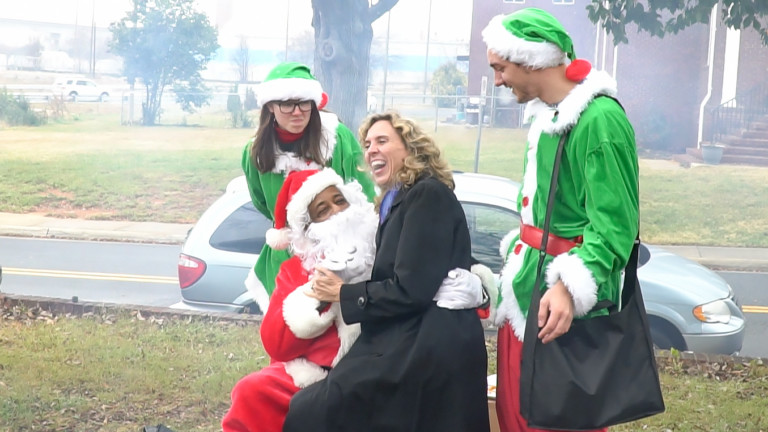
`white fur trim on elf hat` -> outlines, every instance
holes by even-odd
[[[492,19],[482,32],[482,37],[489,50],[495,53],[511,62],[518,63],[536,69],[558,66],[567,62],[568,57],[564,51],[554,43],[529,41],[516,36],[507,29],[503,22],[505,15],[498,15]]]
[[[341,187],[344,183],[343,179],[331,168],[326,168],[318,172],[307,178],[299,189],[294,194],[286,207],[288,225],[296,229],[303,229],[310,221],[308,206],[317,195],[328,187],[333,186]]]
[[[263,82],[259,85],[257,98],[260,105],[273,101],[296,99],[294,100],[313,100],[317,106],[321,105],[323,91],[321,85],[318,81],[312,79],[298,78],[282,78]]]

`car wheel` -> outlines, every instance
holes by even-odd
[[[109,94],[105,92],[100,95],[99,100],[101,102],[107,102],[109,99]]]
[[[673,348],[679,351],[684,351],[688,349],[682,336],[675,326],[663,319],[658,317],[648,316],[650,330],[653,344],[655,348],[666,350]]]
[[[249,304],[244,307],[243,312],[243,313],[250,314],[259,315],[263,315],[263,314],[258,305],[258,304],[254,302]]]
[[[78,93],[73,91],[74,92],[70,92],[69,96],[71,101],[76,102],[77,102],[78,98]]]

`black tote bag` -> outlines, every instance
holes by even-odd
[[[641,290],[637,280],[639,236],[635,242],[626,268],[622,296],[622,306],[620,310],[609,302],[600,302],[593,310],[607,307],[609,315],[586,319],[574,319],[569,331],[547,344],[542,344],[537,335],[539,330],[537,320],[541,293],[539,289],[545,252],[540,252],[538,271],[527,318],[521,368],[520,391],[521,413],[531,427],[554,430],[591,430],[631,421],[663,412],[665,408]],[[563,135],[558,148],[549,196],[541,251],[546,250],[550,218],[562,150],[567,134]]]

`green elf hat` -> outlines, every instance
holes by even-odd
[[[511,62],[518,63],[534,69],[539,69],[557,66],[571,61],[566,71],[568,78],[574,81],[582,81],[592,67],[586,60],[576,60],[572,39],[559,21],[549,13],[541,9],[535,8],[525,8],[507,15],[500,15],[493,18],[482,32],[482,36],[489,50]]]
[[[274,67],[269,73],[263,82],[259,85],[257,93],[257,101],[262,106],[267,103],[272,101],[297,100],[313,100],[319,109],[323,108],[327,102],[328,96],[323,91],[320,83],[311,73],[309,67],[303,64],[294,62],[283,62]]]

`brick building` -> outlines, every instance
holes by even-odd
[[[470,46],[469,75],[469,94],[480,94],[482,77],[486,76],[489,82],[487,95],[491,95],[493,75],[487,64],[486,48],[481,35],[482,30],[493,16],[512,12],[525,7],[537,7],[547,10],[560,20],[572,36],[577,56],[588,60],[598,69],[604,70],[616,78],[619,90],[619,97],[635,127],[639,145],[646,148],[661,149],[681,154],[687,148],[694,148],[709,140],[713,109],[736,95],[751,91],[763,83],[768,72],[768,47],[762,45],[758,32],[750,29],[730,34],[735,37],[736,45],[729,45],[731,51],[737,46],[738,57],[726,57],[726,30],[718,16],[712,33],[709,24],[697,24],[675,35],[666,35],[663,39],[651,37],[646,33],[638,33],[634,24],[627,27],[628,44],[614,46],[599,26],[589,21],[586,7],[591,0],[474,0]],[[713,63],[709,66],[710,38],[713,42]],[[505,89],[495,89],[495,94],[504,94]],[[737,65],[733,64],[732,58],[738,58]]]

